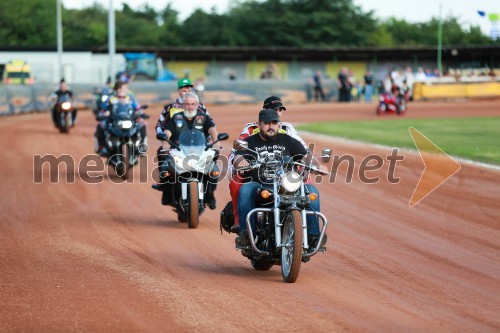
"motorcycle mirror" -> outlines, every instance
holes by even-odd
[[[237,139],[233,143],[233,148],[237,150],[243,150],[248,149],[248,143],[246,141]]]
[[[332,151],[333,150],[329,148],[325,148],[322,150],[322,154],[321,159],[323,163],[325,163],[329,162],[331,157]]]
[[[167,141],[167,135],[164,133],[157,133],[156,138],[161,141]]]
[[[217,137],[217,141],[220,141],[227,140],[229,137],[228,133],[219,133]]]

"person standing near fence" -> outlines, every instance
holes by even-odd
[[[320,70],[319,69],[313,77],[314,99],[319,103],[320,99],[324,102],[325,101],[325,97],[322,86],[322,74]]]
[[[369,69],[366,74],[364,76],[364,94],[365,102],[371,102],[374,89],[373,86],[373,75],[371,71]]]

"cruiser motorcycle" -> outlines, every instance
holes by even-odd
[[[214,191],[211,182],[217,182],[219,174],[219,170],[215,162],[218,156],[218,148],[214,148],[214,144],[220,141],[225,140],[229,137],[227,133],[219,133],[216,141],[212,143],[208,143],[203,133],[198,130],[185,130],[179,136],[179,144],[169,141],[164,133],[157,133],[157,140],[166,141],[172,146],[166,153],[165,159],[160,162],[160,178],[166,181],[173,186],[168,186],[166,191],[172,191],[169,193],[171,200],[167,204],[173,207],[177,211],[179,221],[188,223],[189,228],[197,228],[199,224],[199,217],[203,212],[208,203],[206,202],[205,198],[209,191]]]
[[[257,158],[250,166],[238,169],[238,173],[258,169],[260,174],[265,174],[272,177],[272,183],[261,184],[256,197],[256,208],[250,211],[242,223],[246,223],[251,245],[238,249],[242,250],[242,255],[250,259],[252,266],[259,271],[267,271],[274,265],[280,265],[284,282],[292,283],[297,280],[302,262],[308,262],[310,258],[320,251],[324,253],[323,241],[328,221],[323,213],[310,210],[310,201],[318,199],[315,193],[309,193],[305,184],[310,174],[326,175],[330,173],[318,169],[310,163],[295,162],[290,158],[279,157],[272,153],[265,152],[259,153],[248,148],[247,141],[237,140],[238,150],[247,150],[256,154]],[[309,244],[306,219],[306,215],[313,215],[322,221],[321,233],[317,245]],[[229,232],[235,232],[235,229],[230,227],[234,224],[234,218],[230,201],[221,213],[221,228]],[[323,149],[321,159],[325,163],[329,161],[331,156],[331,149]],[[250,223],[252,215],[255,215],[255,222],[253,231]]]
[[[108,117],[102,115],[97,117],[98,121],[106,120],[106,147],[108,151],[107,157],[109,165],[113,166],[117,175],[123,179],[127,179],[133,167],[138,163],[139,157],[143,155],[147,149],[147,138],[141,128],[144,125],[138,120],[143,119],[148,119],[149,115],[140,112],[134,109],[131,104],[123,104],[119,103],[111,110]],[[142,110],[147,109],[148,105],[143,105]]]

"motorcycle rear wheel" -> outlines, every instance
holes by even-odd
[[[292,210],[287,213],[283,226],[283,232],[282,239],[283,245],[281,249],[281,270],[284,281],[288,283],[292,283],[296,281],[300,272],[300,268],[302,260],[302,241],[303,237],[302,220],[302,216],[299,210]]]
[[[188,184],[188,204],[189,206],[187,211],[188,223],[189,228],[197,228],[199,223],[199,210],[198,203],[199,199],[198,192],[198,182],[194,181]]]

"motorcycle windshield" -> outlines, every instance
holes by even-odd
[[[131,105],[129,104],[125,104],[119,103],[113,106],[113,117],[117,120],[126,120],[130,119],[134,111]]]
[[[206,144],[206,139],[204,135],[201,131],[195,130],[190,130],[182,132],[179,136],[179,145],[182,151],[187,155],[196,155],[201,156],[201,154],[205,148]]]

